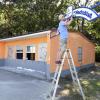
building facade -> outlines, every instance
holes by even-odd
[[[15,37],[5,39],[1,39],[0,42],[0,59],[13,59],[18,60],[16,59],[25,60],[40,61],[45,62],[50,65],[50,71],[51,73],[55,71],[56,67],[55,61],[56,61],[57,54],[59,46],[59,36],[58,36],[53,37],[53,35],[57,34],[56,33],[56,31],[53,31],[49,30],[51,31],[46,31],[32,34],[26,35]],[[79,69],[84,67],[93,66],[95,62],[95,45],[83,35],[81,34],[83,33],[75,32],[69,32],[69,36],[67,44],[67,48],[70,48],[72,53],[73,59],[74,57],[75,66]],[[69,70],[68,64],[67,63],[67,59],[64,65],[63,71]]]

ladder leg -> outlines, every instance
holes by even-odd
[[[77,73],[74,63],[72,55],[70,49],[66,49],[66,51],[64,52],[62,61],[60,66],[57,66],[57,67],[54,77],[53,84],[54,88],[52,88],[53,90],[53,95],[51,99],[51,100],[55,100],[56,91],[57,91],[58,84],[60,77],[61,73],[64,63],[66,57],[67,57],[68,63],[70,70],[72,78],[74,84],[74,88],[76,84],[77,85],[79,89],[79,91],[81,94],[83,98],[83,100],[86,100],[85,97],[84,93],[81,86]]]
[[[70,58],[68,60],[68,64],[70,68],[71,75],[73,80],[74,85],[75,87],[76,83],[79,88],[81,95],[83,98],[83,100],[87,100],[86,99],[81,86],[77,73],[74,62],[70,49],[67,49],[68,53],[67,51],[67,58]]]
[[[61,53],[61,49],[58,49],[56,61],[59,61],[60,59]]]
[[[58,84],[60,77],[63,66],[66,54],[66,51],[63,56],[63,59],[61,65],[59,69],[59,74],[58,72],[57,80],[55,85],[53,94],[52,99],[53,100],[55,99],[56,92],[57,90]]]
[[[54,77],[52,83],[53,84],[54,84],[58,74],[59,69],[59,65],[57,65],[56,71],[54,75]]]

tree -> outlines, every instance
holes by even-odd
[[[95,43],[100,44],[100,33],[99,35],[100,29],[100,25],[99,27],[100,19],[99,18],[94,21],[91,22],[87,22],[89,21],[82,19],[84,18],[74,18],[74,20],[70,28],[70,29],[74,29],[75,30],[83,33],[84,35]],[[91,4],[92,0],[85,0],[82,4],[82,0],[78,0],[78,4],[77,2],[74,2],[75,9],[80,7],[81,6],[85,6],[89,7],[89,8],[97,2],[99,1],[97,0],[96,2],[92,3]],[[96,10],[98,13],[100,10],[100,6],[98,6],[95,8],[93,9]]]
[[[1,29],[0,27],[1,31],[0,33],[5,33],[7,34],[12,33],[14,35],[21,35],[22,33],[29,32],[35,32],[41,30],[49,29],[53,27],[57,27],[58,25],[58,16],[59,14],[64,12],[66,8],[66,7],[70,2],[72,0],[66,1],[68,0],[4,0],[2,4],[1,2],[2,8],[1,6],[0,10],[4,17],[3,16],[4,23],[0,23]]]
[[[91,6],[90,1],[93,1],[91,0],[85,0],[85,2],[82,2],[82,0],[73,0],[73,3],[72,0],[2,0],[4,1],[0,3],[0,32],[1,37],[4,36],[4,37],[7,36],[7,37],[12,35],[14,36],[19,35],[26,34],[29,32],[35,32],[43,30],[50,29],[54,27],[56,27],[57,29],[58,23],[58,15],[62,13],[66,13],[66,10],[69,5],[74,5],[75,8],[77,8],[81,6],[86,6],[90,7]],[[99,19],[94,22],[89,22],[81,18],[74,18],[74,20],[69,29],[74,29],[74,30],[82,32],[85,35],[92,40],[97,43],[100,43],[99,41],[100,37],[99,31],[100,27],[98,24],[100,21]],[[98,7],[97,6],[96,11],[100,11],[100,7]]]

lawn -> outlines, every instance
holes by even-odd
[[[86,95],[86,100],[100,100],[100,66],[97,67],[89,69],[82,70],[82,71],[78,73],[79,78],[84,91],[85,97]],[[72,100],[82,100],[82,98],[76,90],[75,92],[75,88],[73,86],[71,78],[67,77],[67,79],[63,78],[63,80],[61,77],[60,82],[60,87],[58,91],[57,96],[59,99],[60,100],[67,100],[65,99]]]
[[[95,70],[91,70],[87,73],[86,74],[85,76],[84,74],[82,79],[81,77],[81,82],[84,89],[85,94],[87,98],[87,100],[100,100],[100,94],[99,96],[100,92],[100,68],[97,67]]]

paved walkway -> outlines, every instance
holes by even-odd
[[[49,84],[49,83],[42,80],[40,80],[33,78],[34,77],[24,75],[11,72],[3,70],[0,70],[0,100],[42,100],[42,99],[44,100],[43,97],[44,94],[48,92],[49,89],[51,84]]]
[[[1,69],[0,70],[0,100],[48,100],[43,98],[45,97],[44,95],[48,93],[50,88],[51,84],[45,81],[37,79],[33,77],[27,75],[19,74],[12,72]],[[70,96],[64,95],[66,96],[59,95],[59,93],[57,93],[57,96],[55,100],[82,100],[79,95]],[[61,88],[60,92],[62,90]],[[59,92],[59,89],[58,90]]]

